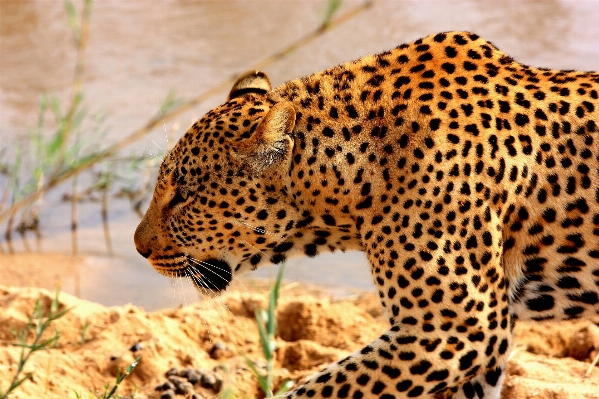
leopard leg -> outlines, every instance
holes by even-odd
[[[458,387],[455,387],[435,396],[435,399],[462,399],[485,398],[500,398],[503,381],[505,377],[505,372],[504,368],[498,368],[483,375],[479,375],[471,380]]]
[[[504,367],[488,372],[486,375],[479,375],[463,385],[462,386],[456,399],[488,398],[500,398],[501,390],[505,373]]]
[[[386,333],[358,352],[328,367],[296,390],[287,394],[284,398],[378,398],[383,399],[448,397],[462,399],[469,398],[499,399],[503,366],[497,362],[490,367],[484,347],[450,335],[423,333],[416,328],[394,326]],[[456,393],[451,396],[451,387]],[[449,396],[443,396],[444,390]]]
[[[329,367],[290,394],[288,398],[433,398],[444,390],[458,398],[499,398],[501,378],[512,341],[510,307],[507,284],[501,263],[501,234],[498,228],[484,235],[484,241],[477,245],[468,233],[463,238],[454,236],[453,242],[405,239],[401,246],[385,245],[393,218],[388,221],[384,218],[363,232],[364,244],[382,304],[386,309],[392,326],[390,330],[360,351]],[[421,222],[418,230],[433,232],[439,227]],[[407,249],[402,255],[394,251],[396,247]],[[410,236],[419,236],[415,230]]]

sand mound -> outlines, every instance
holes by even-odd
[[[137,398],[185,397],[190,398],[213,398],[230,386],[240,398],[263,397],[245,362],[244,354],[264,367],[254,315],[255,307],[267,307],[267,292],[242,293],[231,292],[218,299],[180,308],[148,313],[134,306],[108,307],[75,298],[67,294],[60,294],[61,308],[72,309],[54,325],[61,337],[57,347],[33,354],[25,369],[33,373],[33,378],[17,389],[14,398],[75,398],[74,391],[84,394],[102,390],[105,383],[113,383],[118,368],[124,368],[138,356],[142,357],[138,367],[119,389],[121,395],[133,395]],[[350,353],[378,336],[389,327],[381,316],[375,295],[331,302],[327,297],[287,291],[282,293],[278,313],[279,334],[278,338],[276,385],[286,377],[301,382],[326,365]],[[599,349],[599,327],[589,321],[554,325],[540,325],[518,324],[516,331],[517,340],[514,355],[510,361],[502,398],[545,398],[560,399],[599,398],[599,367],[595,367],[590,376],[585,376],[591,359]],[[4,390],[16,369],[20,348],[8,344],[14,340],[10,329],[23,329],[37,299],[41,297],[44,308],[49,309],[53,293],[42,289],[0,287],[0,383]]]

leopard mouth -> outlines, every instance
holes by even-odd
[[[231,282],[233,276],[232,271],[227,262],[215,259],[209,259],[205,261],[200,261],[194,258],[187,256],[187,266],[184,270],[186,276],[190,277],[195,286],[200,289],[206,289],[219,292],[226,289]]]
[[[172,278],[188,277],[198,289],[207,289],[215,292],[219,292],[226,289],[231,282],[233,276],[232,271],[227,262],[216,259],[210,259],[202,261],[198,259],[182,253],[179,254],[158,256],[154,260],[150,262],[155,270],[162,275]]]

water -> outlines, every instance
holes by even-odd
[[[249,66],[316,28],[325,10],[325,1],[239,1],[197,2],[163,1],[141,2],[102,1],[95,3],[84,83],[85,103],[91,113],[104,112],[107,135],[91,145],[105,145],[116,141],[142,125],[155,114],[170,88],[183,98],[194,97],[222,80],[245,71]],[[289,79],[308,74],[369,53],[377,53],[438,31],[465,30],[476,32],[521,62],[540,67],[591,70],[599,69],[599,1],[436,1],[376,1],[369,9],[265,69],[275,86]],[[42,92],[54,93],[65,102],[69,97],[74,61],[73,42],[60,1],[0,1],[0,146],[14,152],[14,143],[24,143],[37,119],[37,105]],[[139,219],[124,199],[110,202],[109,214],[114,256],[107,257],[98,203],[82,204],[80,210],[79,252],[87,255],[75,283],[64,285],[67,292],[79,290],[82,297],[110,305],[130,302],[151,309],[169,306],[184,300],[169,280],[155,273],[135,251],[132,238]],[[298,259],[288,262],[286,277],[291,280],[316,282],[341,292],[354,288],[372,288],[367,259],[360,253],[322,255],[314,259]],[[42,252],[67,253],[71,252],[70,207],[59,199],[69,186],[64,186],[47,196],[42,209]],[[125,150],[124,154],[139,154],[157,150],[151,140],[166,148],[165,128],[177,138],[201,115],[225,99],[227,92],[223,91],[177,119],[174,130],[171,123]],[[274,270],[267,268],[254,272],[254,277],[272,277]],[[25,250],[25,244],[18,239],[13,246],[18,253]],[[345,1],[341,13],[359,3]],[[186,301],[193,301],[192,293],[185,291]]]

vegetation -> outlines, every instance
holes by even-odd
[[[17,369],[9,384],[8,388],[5,392],[0,388],[0,399],[6,399],[20,386],[33,376],[32,372],[24,373],[25,367],[32,354],[39,351],[46,350],[56,347],[60,338],[60,334],[55,328],[53,335],[47,339],[46,331],[50,330],[52,323],[66,314],[70,309],[59,310],[59,289],[57,288],[53,299],[50,306],[48,314],[44,316],[44,311],[41,298],[36,301],[32,312],[25,327],[20,332],[12,331],[16,341],[13,345],[21,347],[21,351],[17,365]],[[125,378],[131,374],[137,365],[141,358],[139,356],[135,361],[128,366],[122,374],[118,369],[115,383],[109,391],[109,384],[105,385],[104,393],[97,394],[92,398],[103,399],[117,398],[120,396],[115,395],[118,388]],[[85,333],[88,327],[87,323],[83,328],[81,344],[85,341]],[[31,333],[34,335],[31,343],[28,343],[28,338]],[[81,398],[80,394],[76,393],[77,398]]]
[[[118,399],[122,398],[116,394],[116,392],[119,386],[124,380],[127,377],[133,372],[135,368],[138,364],[142,357],[137,357],[131,364],[127,366],[122,374],[121,373],[120,368],[117,372],[116,379],[115,383],[109,391],[110,386],[108,383],[104,385],[104,392],[100,393],[96,393],[88,397],[91,399],[112,399],[110,398]],[[82,399],[82,396],[77,392],[75,392],[77,399]]]
[[[284,263],[280,268],[276,280],[269,293],[269,303],[268,310],[262,309],[255,309],[255,316],[259,332],[262,351],[266,362],[266,374],[264,375],[260,372],[257,364],[246,356],[246,362],[257,380],[259,386],[269,399],[284,393],[288,391],[294,384],[294,382],[286,379],[282,383],[274,395],[273,394],[274,362],[275,358],[276,344],[275,336],[276,332],[276,310],[284,268]]]
[[[66,181],[71,180],[71,192],[64,195],[64,199],[72,202],[71,229],[75,234],[78,225],[77,204],[84,199],[101,202],[101,212],[108,252],[112,252],[108,227],[108,198],[111,188],[119,195],[130,199],[134,210],[140,206],[140,197],[147,193],[153,179],[142,179],[143,184],[139,184],[139,173],[140,165],[147,161],[139,158],[109,158],[108,153],[116,156],[116,152],[100,146],[106,133],[103,112],[90,113],[84,104],[83,77],[85,66],[85,57],[90,31],[90,21],[93,5],[92,0],[85,0],[79,17],[71,0],[65,0],[65,10],[76,48],[76,62],[72,84],[70,101],[65,107],[54,94],[42,94],[39,101],[37,122],[29,134],[29,141],[23,145],[12,143],[11,148],[0,149],[0,182],[3,175],[7,184],[0,193],[0,222],[7,218],[5,235],[9,248],[13,230],[23,235],[30,230],[39,235],[39,209],[46,192]],[[169,92],[165,101],[159,108],[160,114],[179,104],[173,92]],[[91,182],[87,188],[79,190],[80,173],[91,170],[91,177],[83,180]],[[73,251],[77,252],[76,238],[74,234]],[[16,222],[20,212],[20,222]],[[91,166],[98,166],[94,171]]]
[[[326,29],[330,23],[333,17],[337,12],[339,8],[342,4],[342,0],[328,0],[327,3],[326,9],[322,22],[322,27]]]
[[[5,224],[5,234],[11,253],[10,242],[13,231],[17,231],[22,235],[31,230],[40,238],[39,208],[46,193],[67,181],[71,182],[71,193],[63,195],[72,203],[71,225],[74,234],[77,228],[77,202],[86,199],[101,202],[106,241],[109,252],[111,247],[107,224],[108,195],[114,195],[129,198],[134,211],[139,214],[142,203],[146,200],[155,179],[145,177],[139,178],[141,166],[153,167],[157,163],[151,159],[147,161],[122,156],[121,151],[154,130],[231,86],[236,77],[226,79],[194,98],[183,101],[175,97],[174,92],[170,91],[156,113],[142,126],[112,145],[99,147],[105,132],[102,112],[92,115],[84,105],[83,74],[85,67],[85,57],[90,31],[92,0],[85,0],[79,17],[71,0],[64,0],[67,19],[72,32],[77,53],[70,103],[66,106],[62,105],[55,96],[43,95],[40,100],[38,122],[30,136],[30,148],[23,148],[16,144],[0,149],[0,181],[2,176],[7,183],[0,195],[0,225]],[[324,32],[349,20],[370,6],[371,1],[367,0],[337,17],[342,0],[327,0],[322,22],[318,28],[292,42],[286,47],[243,69],[261,69],[280,60],[319,37]],[[79,174],[91,171],[94,181],[89,187],[79,190]],[[51,113],[57,129],[47,134],[46,113]],[[27,156],[34,157],[33,171],[25,170],[24,161]],[[93,123],[92,132],[82,123],[90,119]],[[107,167],[107,163],[120,164],[120,168]],[[14,157],[4,156],[11,149]],[[74,236],[73,248],[76,252],[76,240]],[[20,222],[16,222],[20,213]]]
[[[65,10],[68,24],[71,30],[76,52],[70,99],[64,104],[53,94],[42,94],[39,99],[37,122],[30,132],[28,144],[22,145],[14,143],[0,149],[0,182],[7,183],[0,190],[0,227],[5,226],[5,237],[10,249],[11,236],[15,231],[23,235],[28,231],[34,231],[40,237],[40,207],[47,192],[69,182],[70,192],[63,195],[64,199],[72,202],[71,225],[73,233],[73,250],[77,249],[75,233],[78,225],[77,204],[84,199],[100,202],[108,253],[111,247],[108,225],[108,200],[110,195],[129,198],[134,211],[141,215],[140,208],[155,180],[147,175],[148,166],[156,167],[156,159],[147,160],[122,156],[123,150],[152,131],[232,85],[236,77],[226,79],[194,98],[182,101],[171,91],[160,106],[158,112],[139,128],[112,145],[101,147],[106,131],[103,112],[92,112],[85,106],[83,79],[86,62],[86,52],[89,40],[93,0],[83,0],[79,14],[72,0],[65,0]],[[66,314],[68,309],[60,311],[57,292],[45,317],[40,300],[37,301],[24,331],[14,333],[17,345],[22,348],[16,372],[6,390],[0,385],[0,399],[5,399],[33,375],[23,370],[32,353],[54,347],[61,336],[57,330],[51,338],[43,337],[54,321]],[[270,292],[268,310],[257,309],[255,315],[259,330],[262,351],[266,362],[266,373],[261,372],[253,360],[245,359],[268,399],[285,392],[295,384],[288,380],[282,382],[273,395],[276,321],[275,314],[284,267],[280,267],[277,279]],[[325,31],[345,22],[369,6],[371,1],[366,1],[343,15],[335,17],[343,0],[327,0],[325,13],[319,28],[292,42],[285,48],[243,69],[261,69],[281,59],[317,38]],[[131,374],[139,362],[138,358],[121,373],[120,369],[112,388],[106,383],[103,393],[94,393],[91,397],[106,399],[118,397],[116,391],[125,378]],[[80,187],[81,182],[91,180],[79,178],[84,171],[92,175],[91,183],[86,187]],[[80,345],[87,341],[87,323],[81,333]],[[228,388],[221,394],[223,398],[233,397],[232,389]],[[28,344],[28,338],[32,333],[33,341]]]
[[[81,125],[86,115],[82,102],[83,98],[82,83],[86,49],[89,36],[89,24],[92,6],[92,0],[84,0],[81,18],[77,18],[74,6],[70,0],[65,2],[65,8],[69,25],[71,29],[77,50],[76,64],[73,80],[70,104],[64,109],[56,97],[52,96],[42,95],[39,104],[39,114],[37,124],[30,134],[30,147],[28,151],[15,145],[17,162],[10,170],[9,183],[5,190],[5,199],[10,196],[10,207],[3,212],[9,215],[6,237],[9,241],[15,216],[21,202],[25,198],[31,198],[28,202],[29,208],[25,211],[17,230],[22,233],[26,230],[36,230],[39,224],[39,218],[38,211],[44,190],[43,186],[55,184],[61,176],[78,167],[85,159],[86,154],[82,154]],[[33,163],[30,177],[21,186],[22,164],[22,153],[27,153],[33,155]],[[46,122],[45,117],[48,111],[53,114],[56,130],[46,139],[44,133]],[[98,137],[89,137],[93,142],[98,142]],[[0,203],[0,212],[2,212],[4,203]]]
[[[58,331],[54,330],[54,335],[49,338],[43,338],[44,334],[50,327],[53,322],[66,314],[70,309],[59,311],[59,291],[57,288],[54,298],[51,303],[49,313],[45,317],[41,299],[37,299],[32,313],[24,329],[20,332],[12,331],[16,340],[15,346],[21,347],[20,357],[17,366],[17,370],[11,381],[7,391],[0,390],[0,399],[7,399],[13,391],[26,381],[32,377],[33,372],[28,372],[23,375],[25,366],[31,355],[36,352],[54,347],[58,343],[60,336]],[[28,336],[32,331],[34,335],[33,342],[28,343]]]

